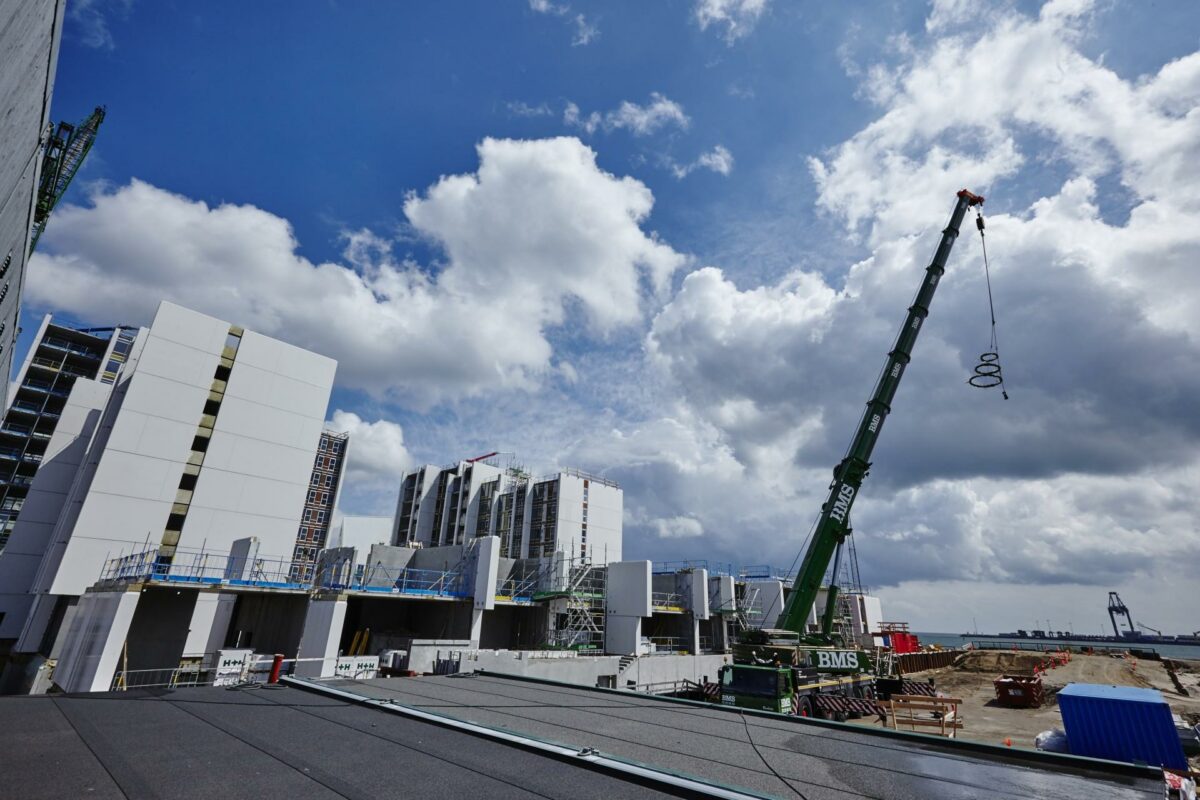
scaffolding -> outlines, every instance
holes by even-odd
[[[550,622],[543,643],[545,647],[600,653],[604,651],[605,604],[607,568],[589,564],[580,559],[565,556],[549,563],[543,572],[542,590],[535,594],[535,600],[550,603]]]

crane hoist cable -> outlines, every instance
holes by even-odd
[[[990,280],[990,272],[986,250],[985,225],[981,210],[977,212],[976,224],[980,235],[991,322],[991,333],[989,350],[981,354],[973,374],[967,379],[970,385],[977,388],[989,388],[1000,387],[1003,399],[1008,400],[998,353],[998,342],[993,298]]]

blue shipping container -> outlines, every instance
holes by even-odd
[[[1139,762],[1178,769],[1187,769],[1187,763],[1172,718],[1171,710],[1159,691],[1150,689],[1090,684],[1072,683],[1059,692],[1057,697],[1071,754],[1127,762]]]

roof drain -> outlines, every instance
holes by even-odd
[[[560,745],[498,729],[403,705],[390,700],[380,700],[334,688],[327,685],[291,677],[282,677],[281,682],[302,689],[332,696],[439,725],[464,731],[474,735],[505,742],[547,754],[560,760],[582,760],[603,769],[707,797],[721,798],[725,800],[776,800],[773,796],[742,789],[734,789],[707,782],[700,779],[652,768],[604,754],[594,748],[586,747],[581,749]]]

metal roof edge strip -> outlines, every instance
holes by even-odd
[[[724,785],[695,776],[673,771],[602,753],[592,748],[581,749],[456,718],[451,716],[423,710],[389,700],[381,700],[338,689],[324,684],[288,676],[280,678],[281,682],[299,689],[341,698],[358,704],[396,713],[438,725],[463,731],[469,734],[499,741],[585,768],[617,773],[623,778],[639,783],[648,783],[672,793],[686,792],[696,796],[720,798],[724,800],[779,800],[776,796],[759,793],[749,789]]]
[[[627,690],[577,684],[546,678],[505,673],[499,671],[479,669],[478,674],[507,679],[624,696],[635,695],[640,698],[717,710],[732,714],[738,713],[802,725],[826,726],[834,730],[943,746],[950,749],[1028,762],[1030,767],[1066,767],[1082,770],[1100,771],[1125,777],[1161,779],[1160,768],[1074,755],[1007,747],[969,740],[947,738],[933,734],[858,726],[848,726],[844,723],[747,708],[743,708],[687,699],[631,692]]]

